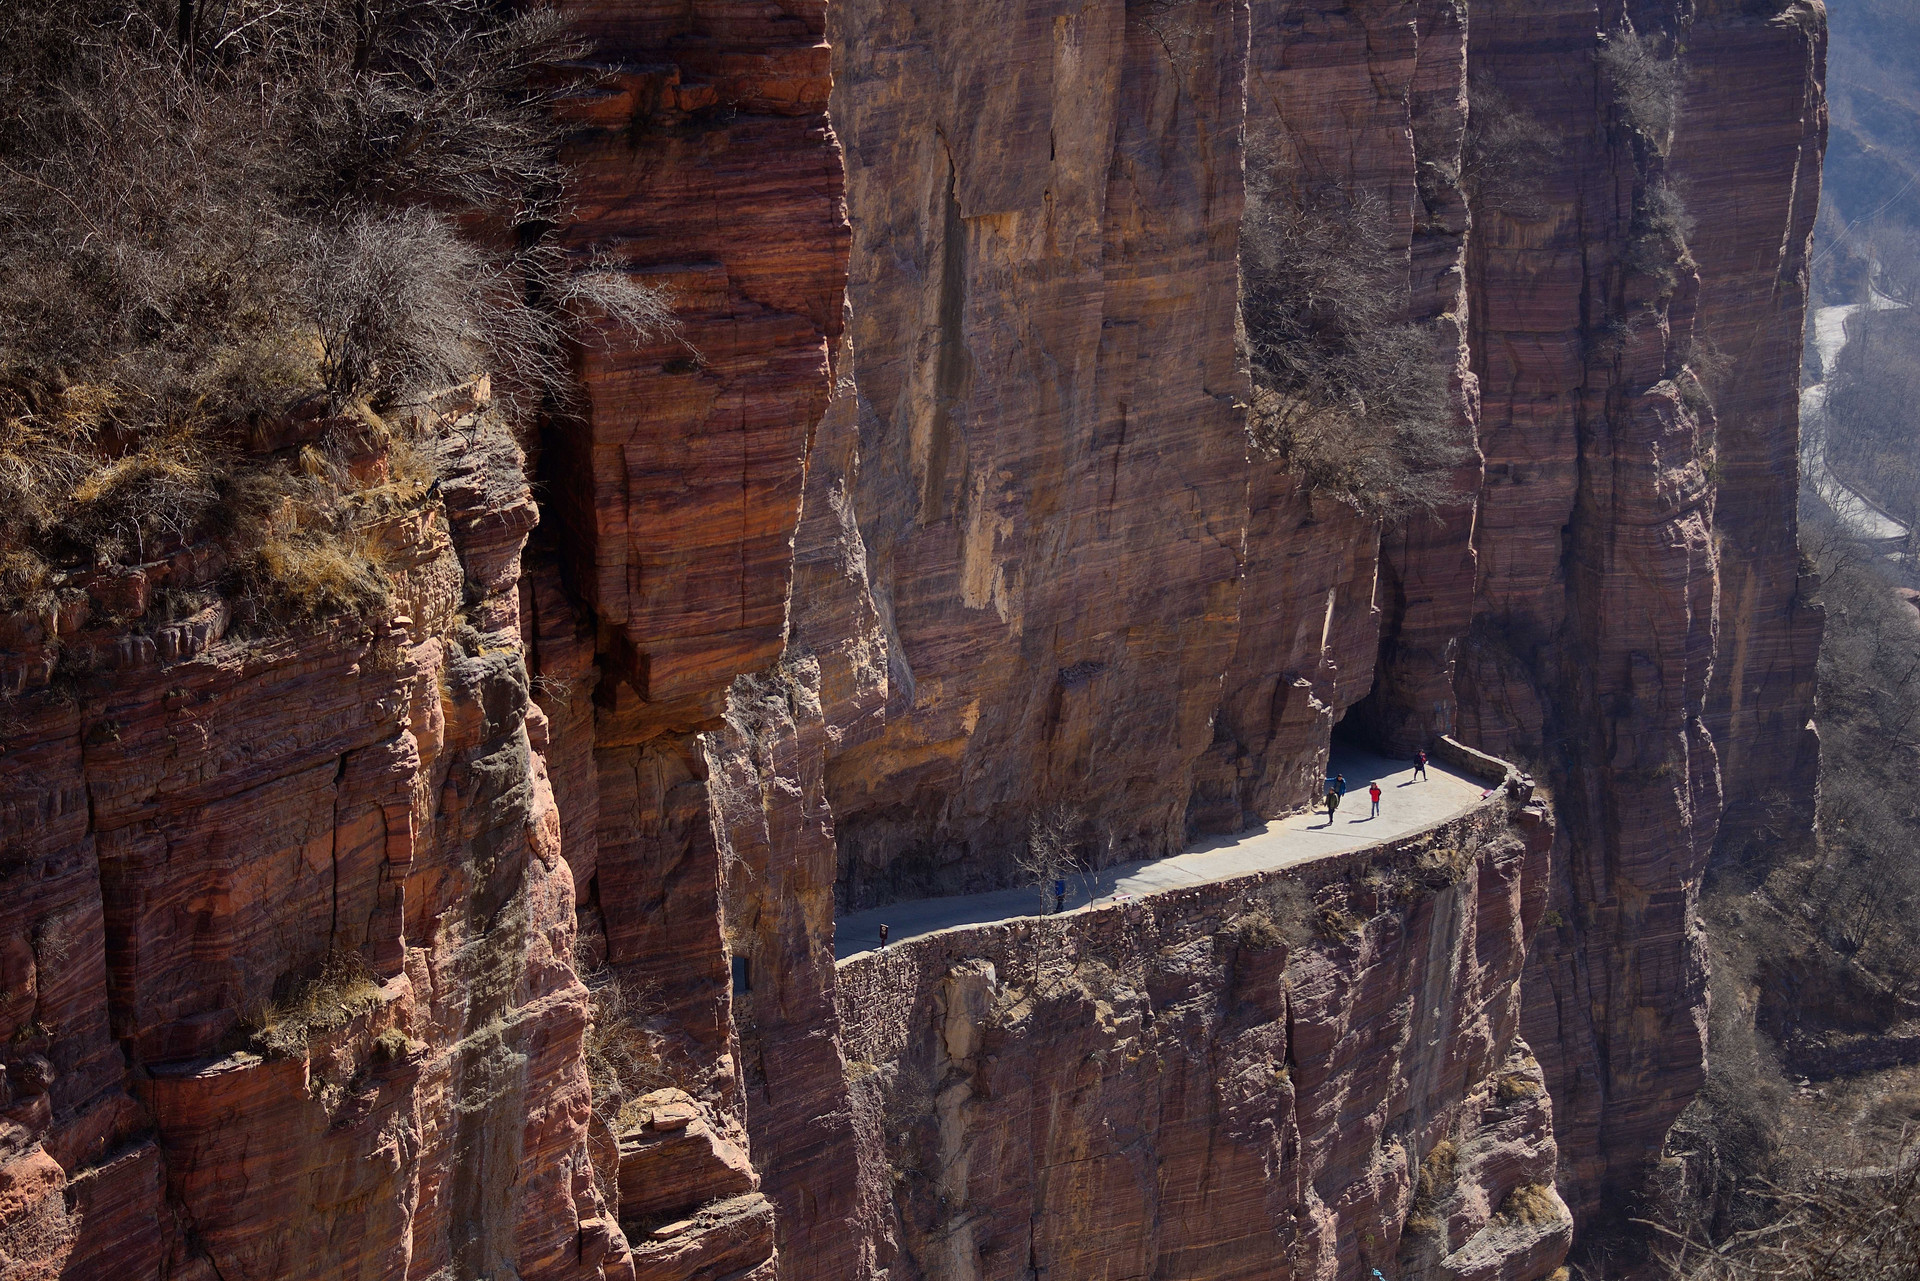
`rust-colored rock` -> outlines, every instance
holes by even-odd
[[[582,344],[583,414],[546,427],[532,477],[475,381],[420,411],[445,424],[442,490],[365,531],[396,575],[387,616],[268,638],[238,599],[153,626],[125,621],[164,591],[216,583],[228,567],[211,545],[91,573],[52,611],[0,623],[0,1242],[6,1275],[184,1281],[509,1275],[606,1281],[1058,1276],[1541,1278],[1631,1179],[1700,1078],[1703,980],[1692,901],[1707,859],[1812,808],[1811,673],[1819,626],[1794,563],[1795,380],[1822,113],[1818,6],[1691,5],[1683,123],[1671,146],[1627,128],[1597,66],[1603,14],[1588,0],[1471,0],[1299,1],[569,0],[609,76],[569,106],[578,213],[567,243],[673,289],[680,332],[639,346]],[[1245,157],[1267,147],[1287,179],[1382,203],[1410,319],[1428,325],[1476,444],[1437,514],[1384,530],[1247,447],[1236,326]],[[1334,725],[1403,754],[1449,733],[1551,779],[1552,817],[1514,790],[1424,843],[1054,920],[970,929],[834,966],[835,908],[1002,883],[1036,812],[1066,811],[1090,861],[1150,855],[1296,807],[1317,789]],[[1524,208],[1469,208],[1461,164],[1476,83],[1504,89],[1557,140]],[[626,991],[645,1085],[588,1077],[590,992]],[[1693,208],[1690,250],[1648,235],[1634,209],[1665,181]],[[1685,368],[1709,341],[1734,362],[1710,405]],[[260,430],[283,444],[320,429],[298,414]],[[1636,23],[1665,31],[1681,5],[1631,5]]]
[[[36,1229],[64,1261],[61,1277],[387,1278],[448,1267],[546,1277],[598,1275],[579,1263],[576,1225],[601,1214],[584,1143],[589,1100],[580,1052],[587,1002],[570,965],[575,912],[550,788],[528,731],[538,724],[516,638],[519,546],[534,514],[516,450],[496,432],[451,432],[442,439],[445,506],[404,513],[378,530],[397,580],[392,618],[269,641],[215,633],[179,658],[158,646],[117,646],[126,660],[79,684],[70,703],[42,699],[10,732],[4,756],[7,876],[28,892],[8,895],[3,935],[29,944],[6,949],[33,1012],[15,1025],[5,1055],[16,1096],[6,1178],[53,1176],[65,1202]],[[448,635],[465,596],[468,616],[499,630]],[[234,1048],[252,1040],[273,1044],[272,1057]]]
[[[717,1132],[696,1103],[682,1091],[670,1091],[643,1097],[635,1124],[619,1135],[620,1214],[623,1220],[655,1221],[755,1190],[760,1182],[744,1152]]]
[[[1017,1277],[1036,1266],[1070,1277],[1114,1272],[1184,1278],[1364,1276],[1375,1266],[1399,1276],[1469,1275],[1472,1251],[1498,1258],[1511,1281],[1543,1278],[1559,1264],[1571,1234],[1565,1210],[1514,1250],[1493,1243],[1507,1229],[1498,1211],[1518,1186],[1552,1181],[1554,1148],[1538,1074],[1515,1039],[1526,941],[1543,908],[1551,823],[1500,793],[1469,817],[1386,851],[1364,851],[1289,871],[1166,893],[1063,917],[949,931],[855,958],[841,967],[841,1015],[850,1057],[861,1061],[862,1176],[889,1207],[875,1261],[897,1277]],[[1431,1270],[1405,1232],[1421,1164],[1442,1142],[1466,1152],[1442,1207],[1456,1271]]]
[[[861,451],[852,495],[890,648],[886,728],[864,746],[835,754],[829,769],[846,905],[992,884],[1036,808],[1057,803],[1083,811],[1103,859],[1172,851],[1185,843],[1190,766],[1209,745],[1220,680],[1234,646],[1247,480],[1234,342],[1247,9],[1233,0],[1196,0],[1172,10],[1120,3],[961,6],[852,0],[827,10],[835,59],[834,124],[847,151],[847,201],[854,234],[848,290]]]
[[[1703,5],[1685,33],[1687,82],[1673,146],[1636,135],[1617,106],[1596,117],[1593,102],[1610,102],[1590,6],[1490,2],[1473,7],[1473,72],[1521,103],[1557,138],[1556,158],[1537,173],[1537,216],[1477,210],[1470,269],[1487,481],[1480,496],[1478,612],[1458,681],[1462,737],[1492,751],[1547,763],[1564,825],[1555,908],[1564,922],[1543,939],[1529,995],[1528,1035],[1552,1085],[1566,1196],[1583,1221],[1623,1194],[1702,1079],[1705,971],[1693,901],[1726,808],[1737,847],[1763,812],[1812,814],[1811,669],[1819,631],[1793,562],[1798,356],[1823,113],[1818,86],[1824,17],[1810,4],[1763,16],[1738,5]],[[1697,210],[1690,254],[1662,239],[1637,212],[1665,182]],[[1709,344],[1727,343],[1737,373],[1718,384],[1718,405],[1696,392],[1688,361],[1707,373]]]
[[[752,1194],[712,1204],[692,1217],[659,1226],[635,1243],[629,1272],[607,1274],[634,1281],[773,1281],[780,1273],[774,1260],[775,1228],[773,1205],[763,1196]]]

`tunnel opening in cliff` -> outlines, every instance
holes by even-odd
[[[1405,753],[1395,752],[1394,745],[1363,712],[1364,703],[1344,713],[1332,726],[1329,736],[1329,762],[1344,751],[1363,753],[1392,759]]]

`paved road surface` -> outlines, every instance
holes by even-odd
[[[1154,861],[1122,865],[1069,881],[1068,912],[1122,895],[1139,896],[1179,886],[1206,883],[1297,864],[1437,826],[1476,804],[1489,790],[1487,783],[1431,763],[1427,781],[1414,781],[1411,762],[1390,760],[1336,745],[1332,768],[1346,777],[1349,792],[1331,825],[1324,812],[1290,815],[1234,836],[1210,838],[1177,855]],[[891,944],[956,926],[975,925],[1040,912],[1041,902],[1038,890],[1022,889],[900,902],[843,916],[836,922],[836,954],[840,961],[875,948],[881,923],[889,924]],[[1366,786],[1377,778],[1383,790],[1381,818],[1370,819]]]

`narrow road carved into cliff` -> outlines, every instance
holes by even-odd
[[[1162,890],[1213,882],[1304,863],[1386,841],[1444,824],[1487,796],[1490,784],[1432,762],[1426,780],[1415,780],[1412,762],[1391,760],[1336,744],[1329,771],[1346,777],[1348,793],[1331,824],[1323,810],[1282,817],[1235,835],[1209,838],[1176,855],[1158,860],[1125,864],[1070,879],[1069,912],[1126,897],[1141,897]],[[941,931],[1036,914],[1041,902],[1037,889],[1027,888],[899,902],[842,916],[836,922],[836,956],[841,962],[875,949],[880,925],[888,925],[890,944]],[[1377,780],[1383,791],[1380,818],[1370,818],[1367,787]]]

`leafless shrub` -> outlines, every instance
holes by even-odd
[[[1030,819],[1027,843],[1014,853],[1014,863],[1021,884],[1035,889],[1039,895],[1043,913],[1054,905],[1054,883],[1082,869],[1077,850],[1077,835],[1083,820],[1079,812],[1064,804],[1056,803],[1045,808]]]
[[[1647,1225],[1667,1239],[1666,1262],[1670,1275],[1682,1281],[1909,1281],[1920,1274],[1920,1149],[1910,1148],[1885,1167],[1814,1172],[1793,1186],[1773,1188],[1774,1217],[1763,1225],[1738,1233],[1718,1246],[1697,1242],[1658,1225]]]
[[[1677,58],[1663,53],[1663,40],[1654,33],[1638,34],[1626,29],[1603,35],[1597,59],[1625,123],[1646,138],[1655,151],[1664,154],[1670,146],[1678,114],[1682,76]]]
[[[1541,177],[1558,149],[1558,141],[1540,120],[1482,75],[1471,80],[1469,96],[1469,112],[1462,169],[1462,184],[1475,211],[1496,210],[1518,219],[1537,219],[1549,212],[1541,193]]]
[[[32,941],[36,964],[43,968],[52,969],[63,966],[71,954],[75,941],[75,936],[83,918],[80,910],[70,910],[66,913],[49,915],[36,922],[32,932]]]
[[[616,1134],[623,1128],[623,1113],[645,1093],[674,1084],[664,1065],[658,1035],[647,1026],[651,1004],[645,991],[605,970],[583,976],[590,990],[591,1016],[585,1042],[584,1055],[595,1110]]]
[[[575,682],[542,673],[533,676],[531,686],[536,697],[560,707],[568,707],[575,692]]]
[[[1678,192],[1665,180],[1655,180],[1647,185],[1636,205],[1627,248],[1626,262],[1631,269],[1659,280],[1669,290],[1678,282],[1680,270],[1693,267],[1688,241],[1694,228],[1694,222]]]
[[[1448,470],[1466,456],[1465,430],[1453,404],[1449,371],[1429,330],[1404,320],[1407,298],[1404,262],[1389,242],[1386,211],[1375,198],[1330,191],[1300,194],[1265,180],[1251,182],[1242,239],[1242,303],[1248,355],[1255,385],[1248,425],[1256,447],[1284,461],[1310,484],[1341,496],[1371,515],[1392,521],[1442,504],[1449,497]]]
[[[319,394],[336,414],[361,405],[378,413],[483,370],[493,373],[496,397],[512,411],[566,401],[569,342],[669,328],[667,300],[606,261],[578,261],[558,249],[550,230],[565,213],[552,103],[579,81],[560,69],[586,51],[556,11],[470,0],[22,0],[0,50],[0,505],[0,541],[32,553],[6,562],[3,605],[42,595],[42,567],[142,559],[158,544],[215,534],[237,539],[265,528],[226,509],[232,486],[267,471],[283,491],[303,483],[292,460],[249,456],[245,428]]]
[[[443,216],[421,205],[394,210],[357,210],[340,225],[313,228],[302,259],[304,289],[321,350],[320,373],[329,392],[339,403],[360,394],[375,402],[388,402],[415,387],[449,383],[472,370],[486,284],[480,251],[460,237]]]
[[[304,1057],[313,1038],[338,1029],[379,1002],[382,989],[358,953],[331,951],[316,975],[292,985],[291,993],[277,997],[251,1015],[243,1024],[255,1049],[272,1057]]]
[[[1680,388],[1683,402],[1698,415],[1710,412],[1725,386],[1733,368],[1734,360],[1708,337],[1697,335],[1681,352],[1680,370],[1676,380]]]

